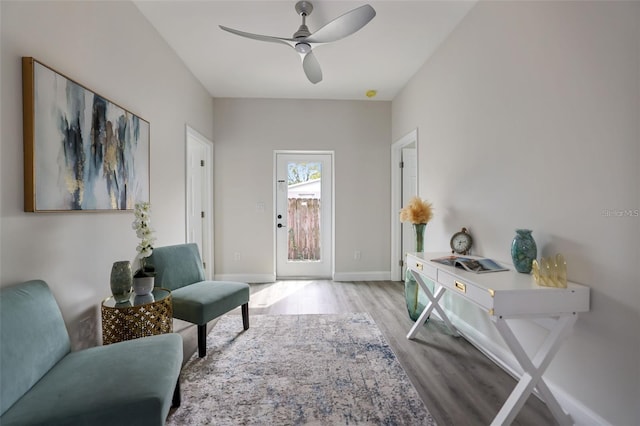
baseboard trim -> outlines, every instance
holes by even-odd
[[[333,279],[335,281],[390,281],[390,271],[373,271],[371,272],[353,272],[335,273]],[[252,283],[271,283],[276,281],[277,279],[276,275],[272,274],[216,274],[213,280],[224,281],[236,281]],[[310,279],[308,278],[300,277],[299,279]],[[331,279],[330,277],[325,279]]]
[[[447,315],[463,337],[495,363],[513,377],[519,380],[522,376],[522,371],[515,357],[505,348],[492,341],[467,322],[451,311],[445,308]],[[551,381],[546,379],[546,383],[563,408],[571,415],[576,426],[590,426],[596,424],[602,426],[614,426],[608,422],[572,396]]]
[[[217,274],[214,276],[214,280],[221,281],[235,281],[251,283],[271,283],[276,281],[276,276],[272,274]]]
[[[342,273],[335,272],[333,280],[336,281],[346,282],[353,281],[389,281],[391,275],[390,271],[372,271],[370,272],[340,272]]]

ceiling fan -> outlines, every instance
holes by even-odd
[[[312,51],[316,46],[336,41],[355,33],[367,24],[377,14],[371,5],[363,5],[344,14],[326,24],[314,33],[310,32],[306,24],[306,19],[311,13],[313,9],[312,3],[308,1],[298,1],[295,6],[295,10],[302,18],[302,23],[297,31],[293,34],[292,38],[286,38],[254,34],[233,29],[220,25],[221,29],[240,36],[262,41],[286,44],[292,47],[300,54],[304,71],[309,81],[315,84],[322,80],[322,70]]]

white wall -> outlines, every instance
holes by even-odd
[[[393,140],[418,127],[420,138],[420,195],[435,204],[435,220],[427,229],[426,250],[446,250],[450,235],[466,225],[474,236],[474,253],[510,261],[509,251],[515,228],[532,228],[541,255],[565,254],[570,280],[591,286],[591,312],[580,315],[574,332],[548,370],[548,377],[562,398],[567,397],[576,418],[586,424],[640,425],[638,406],[640,399],[640,285],[638,277],[640,224],[639,210],[640,152],[640,2],[503,2],[480,1],[445,43],[392,102]],[[462,327],[480,329],[479,337],[499,352],[504,347],[485,314],[462,300],[446,300]],[[539,337],[540,329],[526,323],[517,326],[528,347]],[[631,216],[613,217],[606,211],[631,210]]]
[[[23,186],[21,56],[31,56],[133,112],[150,122],[151,142],[151,186],[152,222],[160,245],[185,241],[185,125],[189,124],[208,138],[212,135],[213,104],[210,96],[185,67],[131,2],[23,2],[1,1],[2,34],[1,48],[2,64],[1,222],[0,285],[5,286],[29,279],[42,278],[49,283],[59,303],[76,347],[93,345],[99,333],[98,307],[101,300],[109,295],[109,274],[113,261],[134,259],[137,240],[131,226],[132,212],[35,214],[23,212]]]
[[[252,282],[273,279],[274,269],[273,150],[334,150],[336,278],[389,277],[390,237],[389,223],[390,175],[389,163],[391,130],[391,103],[367,101],[322,101],[247,99],[214,99],[215,185],[215,269],[217,278],[244,277]],[[264,212],[257,211],[256,205],[259,201],[265,204]],[[361,260],[354,260],[355,250],[361,251]],[[235,261],[233,255],[241,252],[241,261]]]

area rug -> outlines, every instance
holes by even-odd
[[[243,332],[241,317],[236,315],[222,317],[207,337],[207,355],[203,359],[194,355],[184,367],[181,375],[182,405],[170,413],[166,425],[436,425],[434,421],[372,318],[366,313],[329,315],[253,315],[250,329]]]

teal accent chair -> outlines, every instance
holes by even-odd
[[[74,425],[111,426],[163,426],[171,406],[178,406],[180,401],[179,377],[183,359],[183,345],[181,336],[176,333],[157,335],[71,352],[70,340],[61,312],[48,285],[43,280],[34,280],[0,289],[0,426],[19,425],[65,426]]]
[[[206,327],[208,322],[236,308],[241,306],[243,326],[244,330],[249,329],[249,313],[248,306],[250,294],[250,288],[247,283],[226,281],[210,281],[205,279],[205,273],[197,245],[192,243],[154,248],[148,262],[156,269],[155,286],[169,289],[172,293],[173,311],[174,317],[197,325],[199,358],[206,356]]]

